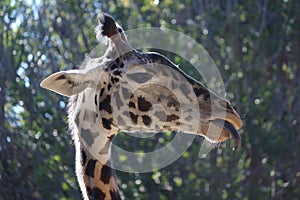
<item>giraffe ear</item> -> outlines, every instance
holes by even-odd
[[[89,86],[89,82],[86,78],[86,74],[79,70],[71,70],[67,71],[63,71],[55,73],[51,75],[42,81],[40,85],[41,87],[55,92],[62,95],[67,96],[71,96],[79,93],[85,89]]]

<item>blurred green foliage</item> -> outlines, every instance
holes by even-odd
[[[0,2],[0,157],[0,199],[81,199],[74,171],[74,148],[66,123],[66,105],[67,99],[40,88],[39,83],[44,77],[59,70],[76,68],[84,58],[84,54],[92,50],[97,44],[94,31],[97,21],[96,16],[99,11],[109,12],[126,30],[141,27],[165,27],[179,31],[190,36],[203,45],[217,65],[223,77],[227,91],[227,96],[241,115],[245,124],[242,130],[243,145],[241,150],[237,152],[230,151],[231,142],[224,143],[201,160],[198,155],[202,138],[196,138],[190,148],[175,162],[163,169],[143,174],[133,174],[122,172],[116,172],[120,189],[127,199],[277,199],[298,199],[300,195],[300,103],[300,1],[294,0],[269,1],[265,0],[225,1],[221,0],[207,1],[180,1],[166,0],[142,1],[118,0],[102,2],[85,0],[59,1],[54,0],[48,1],[35,0],[11,1],[6,0]],[[128,142],[127,134],[120,134],[114,142],[121,143],[124,147],[134,149],[134,145],[147,147],[150,143]],[[170,140],[171,134],[152,143],[162,145]],[[176,63],[185,62],[175,56]],[[185,70],[189,70],[186,65],[181,65]]]

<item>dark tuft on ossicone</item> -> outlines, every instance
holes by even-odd
[[[99,21],[99,22],[103,24],[102,29],[102,35],[109,37],[109,38],[113,36],[114,35],[118,34],[118,29],[116,25],[115,20],[110,15],[102,13],[100,13],[98,17]]]

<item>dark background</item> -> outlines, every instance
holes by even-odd
[[[141,27],[166,27],[183,33],[192,37],[204,47],[216,63],[225,83],[228,98],[243,118],[244,126],[241,131],[243,143],[241,150],[235,152],[231,151],[232,141],[228,141],[212,151],[205,159],[199,159],[198,155],[202,139],[197,138],[187,152],[173,164],[163,169],[143,174],[116,172],[118,184],[126,199],[294,199],[300,198],[300,133],[300,55],[300,1],[296,0],[275,1],[259,0],[230,1],[218,0],[177,1],[167,0],[143,1],[117,0],[104,2],[88,1],[36,1],[32,0],[14,1],[3,0],[0,4],[0,159],[0,199],[81,199],[74,171],[74,147],[66,123],[66,105],[67,99],[38,87],[41,80],[53,72],[78,66],[84,58],[84,54],[94,48],[97,44],[94,31],[97,21],[97,13],[101,11],[110,13],[126,30]],[[125,134],[120,134],[115,141],[134,150],[134,145],[145,146],[150,144],[128,143]],[[161,146],[168,140],[159,140]],[[180,66],[187,71],[188,66]],[[175,62],[180,63],[180,58]]]

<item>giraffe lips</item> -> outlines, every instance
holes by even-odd
[[[238,150],[236,149],[240,148],[241,144],[241,137],[239,133],[235,127],[229,122],[225,120],[220,119],[217,119],[210,121],[217,125],[225,129],[231,136],[234,139],[235,145],[233,148],[233,150]]]

